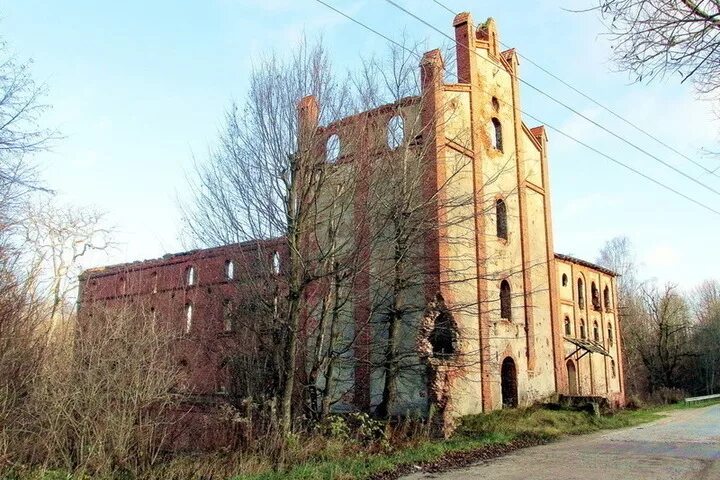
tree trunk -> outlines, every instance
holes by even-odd
[[[404,287],[403,270],[402,265],[404,249],[404,245],[401,227],[396,224],[396,242],[394,256],[394,273],[392,299],[393,303],[391,309],[388,330],[388,335],[384,366],[385,375],[382,399],[376,410],[376,414],[382,418],[387,418],[391,408],[397,397],[397,387],[398,337],[403,314],[399,300]]]
[[[394,304],[388,327],[388,337],[384,363],[383,367],[385,372],[382,399],[376,410],[376,414],[383,419],[389,416],[390,409],[397,397],[396,372],[397,354],[397,336],[399,328],[400,318],[399,313]]]

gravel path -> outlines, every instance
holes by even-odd
[[[482,462],[476,465],[442,473],[418,473],[401,478],[408,480],[433,479],[450,480],[469,479],[520,480],[720,480],[720,404],[697,409],[678,410],[655,422],[626,429],[568,438],[554,443],[518,450],[506,456]]]

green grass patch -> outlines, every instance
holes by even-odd
[[[585,434],[601,430],[628,427],[662,418],[662,408],[645,409],[632,411],[626,410],[609,415],[595,416],[587,413],[567,410],[551,410],[537,407],[518,409],[505,409],[486,414],[473,415],[462,418],[456,434],[448,440],[427,440],[389,452],[370,454],[360,451],[349,454],[336,451],[331,455],[319,454],[312,460],[280,472],[268,472],[260,474],[236,476],[234,480],[325,479],[329,480],[362,479],[384,472],[391,471],[400,466],[421,464],[435,461],[450,453],[478,450],[493,444],[506,444],[514,440],[531,439],[552,440],[565,435]]]
[[[664,412],[681,409],[698,408],[720,403],[719,399],[689,404],[682,403],[631,410],[623,410],[610,414],[596,416],[583,412],[567,410],[552,410],[539,407],[500,410],[485,414],[471,415],[462,418],[456,434],[448,440],[427,440],[386,452],[370,454],[359,450],[350,454],[336,450],[319,454],[312,460],[280,472],[267,472],[260,474],[235,476],[234,480],[324,479],[331,480],[361,479],[392,470],[404,465],[415,465],[433,462],[450,453],[473,451],[495,444],[506,444],[514,440],[530,439],[553,440],[566,435],[586,434],[602,430],[630,427],[662,418]]]
[[[674,404],[664,405],[655,406],[646,408],[643,410],[663,412],[664,411],[701,408],[718,404],[720,404],[720,398],[706,400],[688,403],[682,401]]]
[[[339,458],[311,461],[291,468],[282,472],[268,472],[260,474],[235,476],[233,480],[270,480],[289,479],[293,480],[310,479],[342,480],[349,479],[363,479],[379,473],[390,471],[401,465],[410,465],[430,462],[441,458],[447,453],[477,450],[492,444],[502,444],[513,440],[504,434],[495,433],[477,438],[457,436],[447,440],[424,441],[416,445],[388,452],[370,455],[360,452],[353,455]]]
[[[630,411],[626,410],[610,415],[595,416],[584,412],[565,410],[552,410],[536,407],[515,409],[506,409],[484,414],[472,415],[461,418],[458,434],[471,437],[487,435],[491,433],[503,434],[511,438],[529,437],[550,440],[566,435],[572,435],[589,433],[605,429],[611,429],[627,427],[647,422],[661,418],[659,411],[643,410]]]

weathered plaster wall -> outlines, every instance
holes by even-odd
[[[562,281],[562,274],[567,275],[568,283],[565,287],[559,283],[561,302],[560,312],[563,320],[567,316],[571,322],[571,337],[582,338],[583,334],[581,326],[584,320],[584,338],[595,340],[594,324],[598,324],[598,343],[606,349],[609,357],[596,353],[590,353],[583,356],[584,351],[573,353],[578,348],[569,341],[564,341],[564,358],[570,357],[576,364],[578,383],[578,394],[606,396],[616,403],[624,403],[624,392],[621,375],[622,355],[617,317],[616,293],[615,280],[613,276],[588,266],[562,259],[556,259],[558,282]],[[584,307],[580,305],[578,298],[578,278],[583,280]],[[592,287],[594,281],[598,291],[598,303],[593,305]],[[605,287],[609,288],[607,302],[604,293]]]

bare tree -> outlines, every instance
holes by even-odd
[[[716,280],[708,280],[700,284],[692,294],[692,303],[697,323],[695,327],[693,339],[697,354],[692,366],[691,373],[688,377],[692,386],[699,392],[706,394],[713,394],[720,391],[720,335],[720,283]]]
[[[220,147],[194,172],[193,203],[187,214],[191,235],[205,245],[244,241],[257,246],[246,253],[248,271],[239,288],[252,292],[252,309],[238,305],[237,317],[262,351],[266,347],[272,352],[256,356],[259,365],[275,365],[281,429],[288,433],[299,396],[312,416],[325,416],[333,404],[349,398],[354,385],[369,379],[352,378],[353,363],[373,372],[383,385],[377,413],[383,417],[399,405],[410,381],[414,392],[425,386],[427,356],[453,355],[453,366],[460,369],[481,363],[476,333],[462,331],[452,314],[480,315],[498,309],[499,300],[480,305],[477,299],[444,304],[439,288],[477,281],[477,263],[469,262],[459,244],[473,249],[476,217],[495,213],[497,189],[486,188],[505,173],[515,185],[514,157],[485,175],[477,186],[473,180],[472,157],[464,154],[439,163],[435,158],[442,142],[449,141],[468,151],[472,136],[459,120],[455,125],[455,138],[435,138],[436,128],[462,114],[458,105],[447,110],[441,99],[425,98],[417,68],[421,57],[413,46],[392,48],[387,58],[366,60],[361,70],[340,88],[331,73],[322,48],[302,45],[288,64],[271,57],[255,70],[246,107],[233,107],[227,116]],[[444,82],[439,51],[432,51],[426,66],[429,90],[434,91]],[[282,279],[274,277],[262,268],[279,237],[283,243]],[[443,310],[431,318],[431,352],[418,351],[418,338],[430,308]],[[515,265],[512,272],[495,270],[492,259],[479,258],[491,279],[522,273],[526,265]],[[433,238],[454,246],[442,258],[428,246]],[[369,298],[367,310],[355,309],[361,284]],[[431,182],[443,162],[442,179]],[[447,352],[440,345],[445,337],[457,337],[446,344]],[[474,187],[488,196],[475,199]],[[477,142],[489,141],[479,131]],[[296,115],[296,104],[300,105],[300,123]],[[506,197],[518,192],[500,192]]]
[[[648,375],[644,361],[640,353],[643,347],[645,328],[641,290],[642,284],[638,277],[638,271],[633,246],[628,237],[616,237],[606,242],[595,261],[600,265],[610,269],[619,274],[616,278],[618,290],[618,305],[619,327],[624,353],[624,375],[627,391],[637,395],[645,395],[649,387],[647,383]]]
[[[44,300],[49,307],[48,320],[51,324],[66,321],[73,308],[78,285],[77,280],[82,269],[81,260],[91,252],[106,251],[114,245],[111,240],[112,230],[104,225],[104,216],[100,212],[70,207],[63,207],[28,205],[25,211],[25,220],[20,227],[23,233],[24,241],[23,246],[25,261],[25,270],[29,272],[27,279],[34,284],[36,295]]]
[[[4,247],[11,227],[21,220],[22,216],[19,210],[26,202],[28,193],[44,190],[38,178],[36,168],[29,155],[48,148],[52,140],[57,139],[57,133],[53,130],[41,127],[39,123],[42,115],[49,107],[43,100],[45,86],[36,84],[30,73],[30,62],[21,63],[15,58],[6,42],[0,40],[0,236]]]
[[[257,279],[249,288],[264,292],[258,299],[270,316],[268,337],[276,352],[273,356],[279,379],[278,391],[280,429],[287,434],[292,426],[293,397],[297,389],[299,343],[308,326],[300,324],[304,314],[315,311],[320,284],[341,275],[345,246],[337,241],[339,228],[349,226],[333,223],[332,219],[343,217],[342,212],[332,212],[352,203],[336,201],[339,196],[352,196],[354,175],[328,166],[314,125],[300,123],[301,118],[324,122],[339,118],[350,111],[346,86],[335,77],[325,51],[320,43],[314,44],[304,40],[286,61],[274,55],[262,60],[252,73],[247,101],[241,108],[234,104],[226,115],[226,126],[220,137],[220,146],[212,152],[208,162],[197,164],[193,184],[193,204],[188,210],[188,224],[193,237],[203,243],[213,245],[245,241],[256,242],[257,247],[242,265],[268,265],[261,276],[254,268],[246,277]],[[263,242],[283,237],[282,262],[282,281],[266,281],[272,272]],[[313,95],[317,102],[306,102],[298,115],[298,106],[306,95]],[[323,320],[315,329],[324,332],[327,327]],[[320,198],[329,191],[334,192],[333,196]],[[321,307],[332,313],[336,307]],[[265,288],[274,282],[275,288]]]
[[[601,250],[596,260],[598,264],[607,267],[619,275],[617,279],[619,294],[627,296],[634,294],[640,285],[637,276],[637,266],[632,244],[628,237],[620,236],[607,241]]]
[[[632,333],[637,339],[636,343],[639,354],[647,371],[650,390],[653,391],[661,387],[670,388],[684,387],[684,382],[678,374],[686,361],[696,356],[696,351],[692,341],[692,330],[693,324],[689,306],[685,298],[676,291],[676,286],[667,285],[662,288],[647,286],[642,289],[643,319],[641,327]]]
[[[22,63],[16,60],[5,42],[0,42],[0,455],[10,447],[6,434],[6,429],[31,389],[36,376],[41,369],[46,339],[46,324],[33,282],[33,276],[23,272],[16,227],[24,220],[22,209],[31,193],[43,190],[30,155],[47,147],[56,134],[52,131],[39,126],[41,115],[49,107],[42,102],[44,87],[35,83],[30,73],[30,62]]]
[[[714,95],[720,86],[720,4],[715,0],[599,0],[597,8],[605,22],[614,46],[615,59],[620,69],[634,73],[638,81],[661,77],[678,73],[682,83],[691,78],[699,93]]]

